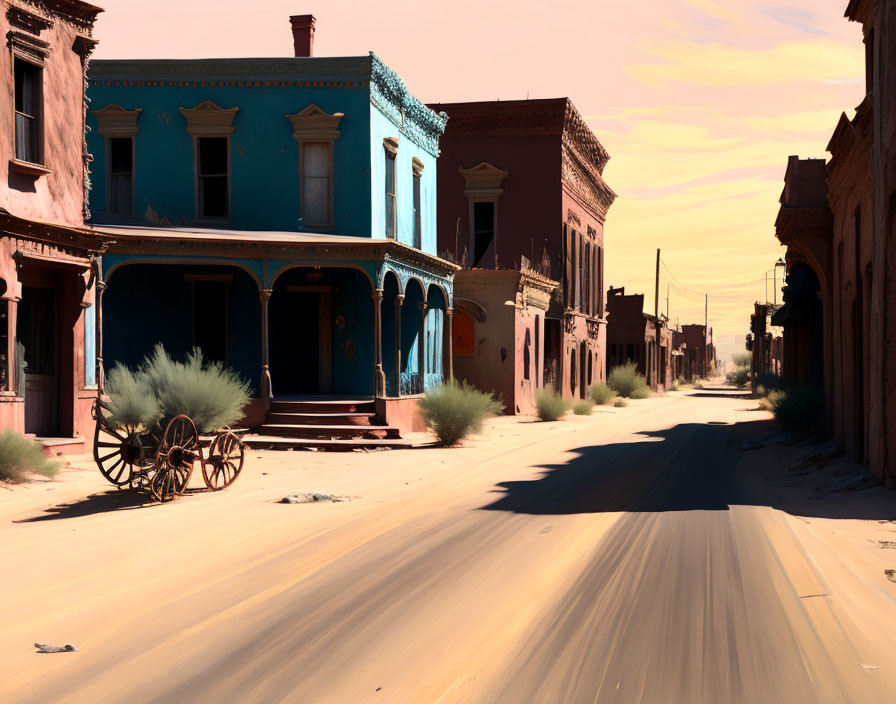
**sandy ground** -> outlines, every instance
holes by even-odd
[[[4,612],[0,634],[0,701],[9,702],[676,702],[896,702],[896,586],[883,572],[896,565],[896,494],[862,484],[861,469],[809,442],[787,444],[755,402],[721,391],[695,391],[654,398],[547,425],[524,418],[495,418],[483,435],[460,448],[361,453],[250,453],[243,477],[221,494],[197,491],[170,505],[142,505],[126,492],[110,491],[87,458],[79,458],[57,479],[0,491],[0,590]],[[351,495],[347,504],[277,504],[282,496],[308,491]],[[37,654],[32,643],[77,645],[77,653]]]

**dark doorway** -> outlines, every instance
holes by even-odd
[[[56,288],[39,286],[23,286],[17,317],[17,341],[24,347],[25,407],[25,432],[45,436],[52,436],[58,433],[59,421],[59,368],[57,331],[58,305]]]
[[[284,285],[275,288],[269,304],[270,352],[272,383],[276,395],[327,393],[331,391],[332,340],[331,301],[331,287],[318,285]]]
[[[562,334],[561,321],[553,318],[545,318],[544,333],[544,350],[543,383],[544,388],[550,386],[556,391],[561,391],[561,348]]]
[[[201,349],[205,360],[220,362],[226,366],[228,362],[228,347],[229,335],[228,324],[229,292],[228,281],[233,277],[208,278],[196,278],[192,281],[193,299],[193,345]]]

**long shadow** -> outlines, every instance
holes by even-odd
[[[779,436],[773,421],[749,421],[730,424],[683,423],[664,430],[642,433],[643,440],[581,447],[571,451],[577,456],[565,463],[542,466],[542,476],[534,480],[501,482],[498,486],[503,495],[481,509],[540,515],[617,512],[726,511],[733,505],[771,506],[796,515],[821,517],[896,520],[896,495],[879,488],[880,495],[873,501],[866,501],[869,492],[853,492],[853,499],[844,501],[825,490],[797,498],[792,490],[789,497],[774,496],[775,491],[763,486],[763,473],[782,486],[792,481],[812,482],[773,465],[761,465],[763,455],[737,448],[738,440],[764,438],[767,444]]]
[[[106,491],[93,494],[73,502],[58,504],[47,509],[40,515],[13,521],[13,523],[27,523],[76,518],[107,512],[138,509],[152,504],[151,498],[135,491],[112,489]]]

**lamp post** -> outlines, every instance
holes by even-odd
[[[774,278],[774,288],[773,295],[774,299],[772,302],[776,304],[777,287],[776,280],[777,267],[785,267],[786,270],[786,264],[782,258],[779,258],[774,266],[774,272],[773,276]]]

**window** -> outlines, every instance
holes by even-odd
[[[413,209],[414,215],[413,246],[419,249],[422,248],[422,229],[421,206],[421,174],[415,166],[413,174]]]
[[[530,363],[531,355],[530,351],[531,341],[529,328],[527,326],[525,333],[525,337],[523,353],[523,376],[525,380],[530,380]]]
[[[538,382],[539,376],[538,372],[540,363],[540,317],[536,315],[534,322],[534,364],[536,387],[538,386],[539,380]]]
[[[596,267],[597,289],[597,310],[596,312],[599,317],[604,317],[603,278],[603,268],[602,247],[596,247],[597,259]]]
[[[301,146],[302,152],[302,221],[304,226],[331,226],[331,142],[303,142]]]
[[[10,375],[9,358],[9,328],[8,301],[4,299],[0,299],[0,392],[5,391],[10,391],[10,383],[9,379]],[[6,285],[4,280],[0,279],[0,295],[6,293]]]
[[[133,215],[133,139],[129,137],[108,138],[109,188],[109,201],[108,210],[110,215],[124,216]]]
[[[38,164],[42,163],[41,143],[42,117],[41,113],[42,71],[40,67],[15,57],[14,62],[15,86],[15,156],[17,160]]]
[[[227,218],[229,214],[228,201],[229,160],[228,147],[228,137],[198,137],[197,142],[198,166],[198,201],[200,217],[215,218]]]
[[[491,201],[473,202],[473,254],[472,265],[477,266],[493,264],[493,262],[483,262],[484,257],[493,244],[495,233],[495,202]]]
[[[396,160],[397,153],[387,144],[385,150],[385,233],[388,239],[396,239]]]

